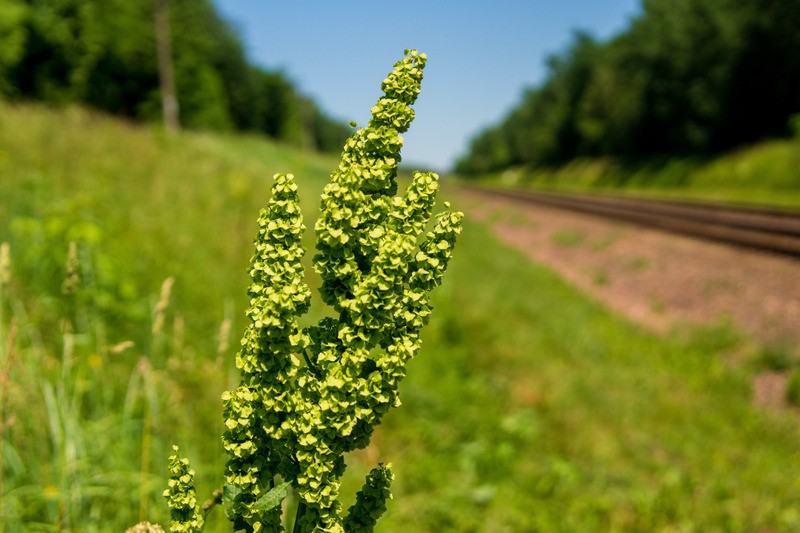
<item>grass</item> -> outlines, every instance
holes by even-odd
[[[247,267],[259,209],[265,205],[273,172],[294,171],[305,190],[305,211],[314,214],[319,191],[335,161],[251,138],[187,134],[174,137],[75,108],[59,111],[33,106],[0,106],[0,239],[11,258],[11,281],[0,295],[0,332],[4,347],[13,319],[18,331],[16,345],[0,355],[17,354],[9,365],[10,386],[4,389],[9,415],[4,422],[5,487],[3,523],[8,531],[78,529],[85,531],[123,530],[145,516],[164,521],[165,460],[172,442],[180,442],[185,452],[208,467],[198,470],[200,488],[210,495],[222,472],[220,394],[237,381],[231,366],[243,325]],[[77,251],[79,283],[74,294],[63,294],[70,248]],[[172,279],[169,301],[159,303],[165,279]],[[218,354],[221,343],[230,346]]]
[[[655,159],[643,161],[625,161],[609,157],[578,160],[559,168],[517,169],[508,170],[500,175],[485,176],[483,180],[506,184],[575,192],[593,191],[683,199],[712,200],[800,209],[800,174],[796,171],[800,163],[800,137],[795,139],[766,141],[721,155],[707,158],[680,157]]]
[[[585,241],[585,235],[579,231],[571,230],[562,230],[556,232],[551,235],[551,241],[562,247],[570,248],[579,246]]]
[[[726,531],[793,530],[800,518],[795,502],[799,469],[797,425],[790,416],[764,414],[752,408],[747,369],[733,369],[719,356],[735,339],[721,339],[722,345],[701,339],[665,340],[639,330],[588,300],[546,270],[530,265],[523,257],[496,244],[481,227],[466,227],[461,252],[441,293],[421,359],[414,362],[405,385],[405,407],[392,414],[379,437],[379,449],[397,463],[399,490],[383,531]],[[485,283],[485,272],[492,272],[492,283]]]
[[[316,192],[336,161],[306,154],[254,138],[183,133],[178,139],[77,109],[61,112],[35,107],[1,106],[0,111],[0,173],[0,199],[0,227],[33,294],[59,293],[69,241],[78,241],[86,282],[95,283],[96,305],[119,318],[113,326],[125,328],[147,317],[150,305],[165,277],[176,276],[173,299],[185,314],[188,336],[213,336],[222,318],[224,304],[229,298],[241,309],[255,218],[268,197],[271,174],[280,171],[294,171],[310,193],[304,195],[306,212],[316,212]],[[202,279],[202,288],[189,285]],[[235,328],[241,324],[237,313]]]
[[[174,138],[75,109],[61,112],[35,107],[1,107],[0,112],[0,241],[9,242],[12,279],[0,289],[0,376],[3,419],[2,531],[120,531],[143,518],[165,523],[166,462],[173,442],[193,461],[200,497],[209,497],[222,472],[220,393],[237,381],[231,362],[243,324],[245,273],[258,209],[265,204],[270,175],[279,169],[297,174],[309,226],[322,183],[335,162],[251,138],[185,134]],[[404,406],[388,415],[369,448],[351,456],[343,490],[352,495],[376,461],[392,461],[397,476],[393,500],[377,531],[517,532],[522,531],[792,531],[800,529],[798,425],[792,414],[760,412],[751,405],[751,367],[730,365],[723,357],[741,340],[734,335],[703,332],[666,339],[639,330],[492,238],[483,226],[468,222],[444,285],[435,292],[433,320],[424,334],[423,348],[401,388]],[[74,240],[80,262],[80,288],[68,295],[62,291],[69,249]],[[206,531],[225,531],[228,524],[215,510]],[[162,298],[162,283],[174,276],[169,298]],[[228,349],[219,335],[229,331]]]

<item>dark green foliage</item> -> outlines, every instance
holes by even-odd
[[[500,123],[475,137],[469,152],[458,162],[458,171],[465,174],[485,173],[516,165],[559,165],[576,158],[609,155],[632,157],[714,153],[764,138],[790,135],[790,117],[800,110],[800,56],[792,52],[800,47],[800,0],[739,2],[732,0],[645,0],[642,13],[624,32],[608,42],[599,43],[583,33],[577,33],[568,49],[548,60],[549,74],[543,84],[527,92],[520,104]]]
[[[5,0],[0,6],[0,43],[4,43],[0,48],[0,94],[9,93],[13,90],[6,81],[7,71],[17,63],[21,57],[26,39],[26,31],[22,23],[27,14],[27,6],[20,0]]]
[[[791,405],[796,407],[800,406],[800,369],[794,369],[789,375],[786,386],[786,399]]]
[[[161,113],[154,30],[153,0],[32,0],[26,3],[15,1],[0,5],[0,35],[3,45],[0,55],[0,95],[37,99],[53,103],[85,103],[107,112],[135,118],[157,120]],[[173,0],[169,3],[175,76],[181,123],[186,127],[196,129],[253,131],[303,147],[325,151],[338,151],[349,133],[346,127],[325,116],[314,103],[301,95],[284,75],[254,66],[247,59],[240,38],[228,22],[220,17],[210,0]]]

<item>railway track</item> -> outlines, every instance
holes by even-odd
[[[570,194],[512,189],[503,189],[464,185],[465,189],[482,194],[497,196],[616,219],[698,237],[785,255],[800,257],[800,211],[796,211],[706,202],[658,200],[602,195]]]

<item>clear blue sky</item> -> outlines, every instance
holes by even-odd
[[[239,29],[251,61],[270,69],[278,69],[288,76],[303,93],[313,98],[331,117],[364,125],[369,117],[369,109],[380,95],[380,83],[406,48],[415,48],[429,55],[422,92],[415,106],[417,117],[404,138],[403,161],[444,171],[449,169],[458,157],[467,150],[469,139],[484,127],[500,120],[520,100],[523,90],[544,80],[546,56],[564,49],[576,29],[585,30],[603,40],[626,28],[631,18],[640,12],[640,0],[398,0],[389,2],[358,0],[305,0],[280,2],[261,0],[213,0],[223,15]]]

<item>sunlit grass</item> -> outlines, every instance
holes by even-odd
[[[133,126],[79,109],[53,111],[38,107],[0,106],[0,224],[2,239],[12,246],[16,265],[24,269],[27,285],[36,292],[57,293],[69,241],[77,241],[84,260],[84,269],[89,269],[103,306],[119,314],[141,319],[148,311],[139,304],[158,292],[162,279],[176,276],[173,298],[184,311],[188,335],[212,336],[221,321],[225,300],[232,299],[240,310],[243,306],[246,271],[258,210],[265,205],[273,172],[294,172],[302,188],[305,213],[317,213],[318,192],[336,162],[252,138],[187,133],[174,138],[155,130]],[[202,279],[202,286],[191,286]]]
[[[610,157],[578,160],[556,169],[510,169],[499,175],[485,177],[487,181],[509,185],[521,185],[565,191],[600,191],[661,197],[724,201],[800,208],[800,174],[796,171],[800,164],[800,139],[766,141],[725,154],[707,158],[673,157],[647,161],[621,161]]]
[[[481,227],[467,225],[457,258],[439,295],[421,357],[411,367],[404,391],[405,407],[392,414],[379,436],[378,449],[397,464],[398,494],[384,525],[387,531],[655,531],[667,530],[726,531],[790,530],[800,524],[795,502],[800,463],[797,452],[800,434],[793,416],[760,412],[752,407],[748,369],[731,367],[723,356],[739,339],[725,335],[713,341],[690,334],[672,342],[642,331],[586,298],[547,271],[495,243]]]
[[[184,451],[200,464],[198,484],[205,495],[219,485],[222,469],[220,393],[236,381],[232,363],[242,329],[248,264],[259,209],[266,205],[273,172],[293,171],[304,188],[305,212],[316,213],[318,194],[334,162],[251,137],[227,137],[193,133],[172,137],[155,130],[120,122],[78,108],[58,112],[37,106],[0,106],[0,239],[10,259],[11,281],[0,294],[0,332],[4,350],[12,319],[16,325],[15,357],[9,369],[8,407],[3,520],[11,532],[20,527],[90,531],[122,530],[141,518],[164,519],[165,460],[172,442],[180,442]],[[68,295],[63,292],[70,249],[78,258],[76,291]],[[163,280],[173,278],[169,302],[158,302]],[[227,331],[225,342],[219,341],[220,330]]]

